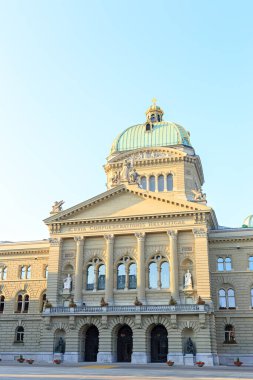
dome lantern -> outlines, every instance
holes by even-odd
[[[150,106],[146,112],[147,122],[151,122],[152,123],[157,122],[161,122],[164,113],[162,109],[158,106],[156,104],[157,101],[154,97],[152,100],[153,104]]]

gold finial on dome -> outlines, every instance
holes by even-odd
[[[155,98],[153,98],[152,101],[153,104],[150,106],[146,112],[147,121],[154,123],[155,122],[161,122],[162,120],[163,112],[161,108],[155,103],[157,103],[157,99]]]

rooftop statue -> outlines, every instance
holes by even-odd
[[[198,190],[194,190],[193,188],[192,192],[194,195],[194,201],[199,202],[199,201],[202,202],[206,202],[206,194],[202,192],[202,190],[200,187]]]
[[[50,213],[53,214],[57,213],[61,211],[62,211],[62,206],[65,202],[62,200],[58,202],[56,200],[52,206],[52,209]]]

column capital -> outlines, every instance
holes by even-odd
[[[136,236],[137,240],[144,240],[145,238],[145,232],[138,232],[140,233],[135,233],[135,238]]]
[[[105,240],[109,243],[112,242],[113,242],[114,238],[114,235],[112,234],[107,234],[109,235],[104,235]]]
[[[168,230],[167,233],[170,238],[175,239],[177,238],[178,231],[176,230]]]
[[[193,233],[195,238],[207,238],[207,231],[203,229],[193,229]]]
[[[50,245],[55,247],[60,246],[62,245],[63,241],[63,239],[61,238],[50,238],[49,241]]]
[[[76,236],[75,235],[74,240],[77,244],[79,244],[85,240],[85,237],[83,236]]]

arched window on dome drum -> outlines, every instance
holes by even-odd
[[[155,176],[150,176],[149,179],[149,191],[153,191],[154,193],[155,189]]]
[[[151,116],[151,121],[154,122],[155,122],[155,115],[153,113]]]
[[[126,284],[126,277],[125,264],[119,264],[117,270],[117,289],[124,289]]]
[[[226,308],[227,306],[226,297],[226,293],[224,289],[220,289],[219,292],[219,308],[222,309]]]
[[[157,264],[153,262],[152,261],[149,265],[149,288],[152,289],[153,289],[157,288],[158,282],[158,277]]]
[[[167,262],[163,262],[161,265],[161,288],[169,288],[170,286],[170,278],[169,263]]]
[[[228,308],[231,309],[235,309],[236,305],[235,304],[235,291],[232,289],[228,289]]]
[[[168,174],[167,177],[167,191],[173,191],[173,176],[172,174]]]
[[[249,270],[253,270],[253,256],[250,256],[249,259]]]
[[[147,188],[147,180],[145,176],[143,177],[141,177],[141,188],[146,190]]]
[[[159,175],[158,178],[158,191],[160,192],[164,191],[164,177],[163,175]]]
[[[133,263],[131,265],[130,263],[129,270],[129,289],[136,289],[136,265],[137,264]]]
[[[3,313],[4,309],[5,299],[4,295],[1,295],[0,298],[0,313]]]
[[[94,269],[93,265],[89,265],[87,269],[87,280],[86,289],[89,290],[93,290],[94,288],[95,276]]]
[[[99,266],[98,273],[98,290],[104,290],[105,288],[105,265],[103,264]]]

